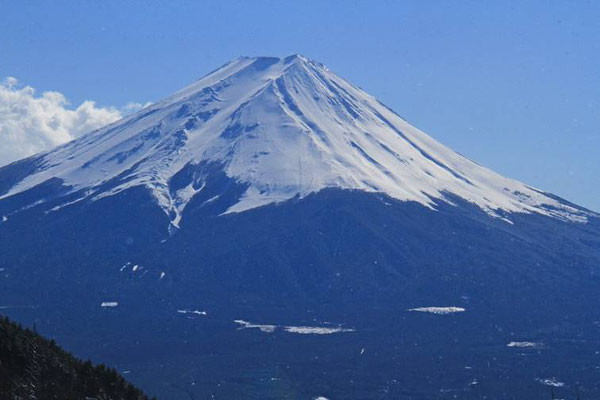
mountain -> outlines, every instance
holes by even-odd
[[[589,397],[600,394],[593,366],[597,361],[599,307],[600,215],[548,193],[500,175],[439,144],[371,96],[342,79],[321,64],[297,55],[284,58],[237,58],[175,94],[135,114],[54,149],[0,168],[0,307],[19,322],[36,323],[40,331],[67,345],[77,354],[131,371],[130,379],[151,394],[167,399],[190,398],[482,398],[529,398],[576,390]]]
[[[94,366],[89,362],[82,362],[58,347],[53,341],[47,340],[37,334],[14,323],[5,318],[0,318],[0,393],[3,399],[23,400],[28,399],[60,399],[147,400],[148,398],[137,389],[128,383],[115,371],[103,365]]]
[[[384,193],[396,199],[417,202],[431,208],[450,194],[471,202],[493,216],[501,216],[508,212],[534,212],[566,219],[586,220],[586,213],[516,181],[504,178],[443,146],[409,124],[374,98],[335,75],[322,65],[297,55],[285,58],[240,58],[222,67],[172,96],[132,116],[47,153],[37,156],[25,163],[31,170],[2,186],[2,199],[27,191],[51,179],[59,180],[63,194],[79,193],[76,199],[61,203],[58,207],[87,199],[94,200],[113,195],[134,186],[146,186],[171,220],[173,227],[178,227],[185,208],[206,182],[207,165],[213,165],[231,179],[245,186],[242,196],[224,212],[240,212],[268,204],[306,196],[326,188],[335,188]],[[13,176],[25,167],[23,161],[7,168],[6,175]]]

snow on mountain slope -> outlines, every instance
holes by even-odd
[[[35,171],[23,179],[0,198],[5,198],[27,190],[53,177],[60,178],[70,191],[83,193],[81,198],[97,199],[112,195],[132,186],[143,185],[150,189],[175,226],[179,224],[183,210],[193,196],[203,189],[202,176],[192,177],[185,187],[172,190],[169,180],[182,168],[206,162],[218,163],[229,177],[248,185],[247,192],[226,212],[240,212],[267,204],[304,196],[328,187],[386,193],[396,199],[418,202],[433,209],[437,200],[449,201],[446,194],[458,196],[476,205],[491,215],[506,218],[510,212],[533,212],[575,221],[585,221],[587,213],[519,182],[501,176],[454,152],[411,125],[371,96],[342,79],[320,64],[298,55],[282,58],[265,57],[236,59],[175,94],[135,114],[41,155]]]

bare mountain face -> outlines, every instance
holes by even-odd
[[[576,387],[585,399],[600,396],[596,373],[600,308],[600,220],[596,213],[492,172],[433,140],[366,93],[333,74],[326,67],[299,55],[285,58],[238,58],[170,97],[124,119],[50,151],[0,168],[0,310],[18,321],[37,328],[80,356],[112,365],[147,392],[162,399],[231,398],[427,399],[542,398],[553,390],[560,398],[574,397]]]

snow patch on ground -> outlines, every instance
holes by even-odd
[[[540,343],[534,342],[518,342],[512,341],[507,344],[507,347],[522,348],[540,348],[544,346]]]
[[[255,328],[259,329],[263,332],[270,333],[274,332],[277,327],[276,325],[255,324],[242,320],[234,320],[235,323],[241,325],[241,329],[250,329]]]
[[[282,328],[287,332],[299,334],[313,334],[322,335],[338,333],[349,332],[354,332],[354,329],[350,329],[338,327],[321,327],[299,326],[286,326]]]
[[[540,378],[536,378],[536,381],[542,384],[547,386],[558,387],[564,387],[565,383],[560,381],[556,378],[552,377],[554,378],[546,378],[542,379]]]
[[[282,330],[289,333],[309,335],[323,335],[348,332],[354,332],[354,329],[344,328],[339,326],[335,327],[321,326],[322,327],[314,326],[297,326],[275,325],[269,325],[271,324],[264,325],[251,323],[243,320],[235,320],[234,322],[240,325],[242,329],[257,328],[264,332],[271,333],[277,330]]]
[[[427,307],[411,308],[406,311],[413,312],[420,312],[431,313],[440,315],[444,315],[456,313],[465,312],[466,310],[460,307],[451,306],[449,307]]]
[[[194,310],[185,309],[181,309],[176,311],[181,314],[193,314],[197,315],[206,316],[208,312],[204,311]]]

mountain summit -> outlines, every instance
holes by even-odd
[[[241,57],[223,66],[175,94],[133,115],[34,158],[35,167],[1,194],[4,199],[52,179],[59,179],[66,193],[78,192],[79,196],[67,203],[110,196],[134,186],[143,185],[149,189],[175,226],[179,225],[184,210],[191,199],[205,188],[207,163],[220,168],[228,177],[245,186],[245,191],[225,212],[237,212],[314,193],[328,187],[385,193],[395,199],[417,202],[434,209],[436,202],[458,197],[476,205],[489,214],[510,221],[510,212],[538,213],[569,220],[586,221],[587,213],[517,181],[505,178],[452,151],[411,125],[373,97],[339,77],[323,65],[299,55],[284,58],[264,57]]]

